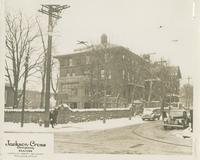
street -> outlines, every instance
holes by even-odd
[[[85,153],[90,154],[88,153],[99,154],[163,154],[167,155],[182,154],[192,154],[192,148],[191,139],[185,139],[179,138],[173,135],[178,130],[164,130],[161,125],[162,121],[150,121],[146,123],[139,124],[117,128],[98,131],[69,132],[54,132],[54,140],[55,138],[54,145],[55,149],[54,149],[56,153]]]

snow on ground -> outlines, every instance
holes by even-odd
[[[44,128],[44,126],[39,126],[39,124],[35,123],[25,123],[23,128],[20,127],[20,123],[17,123],[5,122],[3,127],[5,132],[75,132],[80,131],[99,130],[103,130],[115,128],[132,125],[137,124],[144,123],[141,118],[142,117],[136,116],[137,117],[132,117],[132,119],[130,121],[128,117],[127,118],[113,119],[106,120],[106,122],[104,125],[102,120],[93,121],[89,122],[85,122],[75,123],[70,122],[66,124],[59,124],[54,127],[56,128],[51,128],[51,126],[48,128]]]
[[[186,138],[191,139],[192,137],[192,135],[191,128],[189,127],[183,130],[173,130],[175,131],[171,134],[174,135],[179,138],[184,138],[182,139]]]

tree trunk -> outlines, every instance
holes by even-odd
[[[13,108],[18,108],[18,82],[14,87],[14,95],[13,100],[14,98],[14,104]]]
[[[42,88],[41,93],[40,104],[40,108],[43,108],[44,106],[44,97],[45,83],[45,76],[43,76],[42,79]]]
[[[26,91],[26,86],[28,74],[28,65],[29,59],[29,55],[28,53],[26,57],[25,68],[24,82],[23,85],[23,94],[22,105],[21,120],[21,127],[23,127],[24,123],[24,113],[25,105]]]
[[[25,126],[24,125],[24,113],[25,105],[26,91],[26,86],[27,80],[26,82],[27,78],[27,74],[29,73],[26,73],[24,79],[23,89],[23,93],[22,106],[21,119],[21,127]],[[28,72],[27,70],[26,72]]]

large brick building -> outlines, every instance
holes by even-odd
[[[59,60],[60,66],[59,88],[57,97],[58,103],[65,103],[69,104],[73,108],[97,108],[102,107],[106,101],[107,107],[120,107],[125,106],[135,100],[139,100],[144,99],[144,84],[145,80],[150,76],[149,67],[150,63],[146,61],[141,57],[135,54],[128,49],[122,46],[114,45],[108,42],[107,37],[104,33],[101,37],[101,43],[97,45],[88,46],[80,49],[75,50],[74,53],[56,56],[54,57]]]

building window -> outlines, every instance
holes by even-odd
[[[70,73],[67,73],[66,76],[69,77],[70,77]]]
[[[108,54],[106,53],[105,52],[104,57],[105,63],[109,62],[108,61]]]
[[[90,64],[90,56],[87,55],[85,58],[86,58],[86,64]]]
[[[125,55],[124,56],[123,54],[122,59],[125,60]]]
[[[108,72],[108,79],[111,79],[112,78],[111,71],[110,69]]]
[[[106,93],[106,95],[110,96],[112,93],[111,86],[107,86]]]
[[[87,103],[84,103],[84,108],[87,109],[91,108],[91,104],[89,102],[85,102]]]
[[[123,79],[125,79],[125,70],[123,70],[122,73]]]
[[[85,90],[85,95],[88,96],[90,95],[90,92],[88,87],[86,87]]]
[[[73,71],[72,76],[72,77],[76,76],[76,75]]]
[[[132,76],[132,81],[134,81],[134,77],[135,78],[133,74]]]
[[[126,90],[124,90],[123,93],[123,97],[126,98]]]
[[[76,59],[76,63],[77,65],[81,65],[81,57],[79,57]]]
[[[73,63],[72,58],[69,58],[69,66],[73,66]]]
[[[128,81],[130,81],[130,75],[128,71],[127,75],[128,77]]]
[[[60,59],[60,66],[64,66],[65,64],[65,59]]]
[[[89,75],[89,70],[85,70],[84,73],[84,75]]]
[[[100,74],[101,79],[105,79],[105,71],[102,69],[100,73],[101,75]]]
[[[62,84],[61,86],[61,90],[62,92],[66,92],[67,90],[67,85],[66,84]]]
[[[71,96],[77,96],[78,94],[78,89],[76,88],[71,88]]]
[[[132,62],[131,60],[133,67],[135,64],[134,60],[133,59]]]
[[[71,88],[68,84],[63,84],[62,86],[62,90],[61,88],[62,92],[67,93],[68,96],[77,96],[78,94],[78,88],[73,88],[75,87]]]

